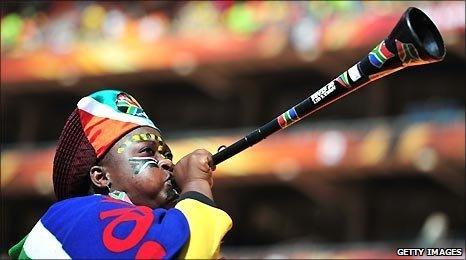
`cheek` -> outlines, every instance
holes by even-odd
[[[136,188],[140,187],[145,193],[156,194],[160,192],[163,188],[165,179],[166,177],[164,172],[156,168],[150,168],[146,169],[137,175],[133,175],[133,179],[137,182]]]
[[[131,166],[126,158],[119,160],[115,160],[112,164],[109,169],[111,181],[116,185],[115,188],[117,189],[134,192],[135,191],[144,184],[144,180],[139,180],[139,176],[134,174],[134,168]]]

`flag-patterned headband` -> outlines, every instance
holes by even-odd
[[[89,96],[82,98],[77,104],[79,111],[80,118],[84,132],[92,146],[94,147],[97,157],[100,158],[110,147],[114,143],[126,132],[139,126],[149,126],[155,128],[160,131],[147,116],[140,105],[133,97],[126,93],[115,90],[104,90],[93,93]]]

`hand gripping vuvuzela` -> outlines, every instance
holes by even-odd
[[[339,99],[371,82],[409,66],[419,65],[441,61],[444,57],[446,52],[442,37],[437,28],[427,15],[417,8],[410,7],[405,12],[387,38],[381,42],[366,56],[349,69],[302,101],[271,121],[245,136],[231,145],[219,150],[213,157],[213,161],[216,165],[261,141],[270,135],[293,124]]]

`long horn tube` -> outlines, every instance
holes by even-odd
[[[349,69],[302,101],[274,119],[227,147],[220,148],[218,152],[213,155],[213,163],[216,165],[261,141],[270,135],[291,125],[312,114],[326,106],[371,82],[409,66],[413,66],[442,61],[446,52],[442,37],[437,28],[427,15],[417,8],[409,7],[404,13],[388,37],[380,43],[366,56]]]

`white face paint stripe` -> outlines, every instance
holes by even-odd
[[[24,246],[24,250],[27,256],[32,259],[72,259],[65,251],[62,247],[62,245],[52,233],[44,227],[40,220],[34,227],[31,231],[26,239]]]
[[[158,161],[155,159],[151,157],[130,157],[129,160],[130,164],[134,164],[138,163],[137,164],[136,166],[131,165],[134,167],[135,173],[133,174],[138,174],[144,170],[147,167],[152,164],[158,167]],[[139,167],[138,166],[144,161],[145,161],[143,165]]]
[[[148,161],[144,163],[139,170],[139,173],[142,171],[151,164],[153,164],[157,165],[157,163],[152,161]]]

